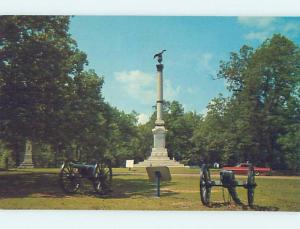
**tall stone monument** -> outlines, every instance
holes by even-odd
[[[156,103],[157,117],[155,122],[155,126],[152,130],[154,138],[154,145],[150,157],[144,161],[134,165],[134,167],[140,167],[157,166],[180,167],[184,167],[184,165],[174,160],[170,160],[167,149],[165,146],[165,136],[167,131],[165,128],[165,124],[163,118],[163,112],[162,114],[163,108],[163,69],[162,58],[162,54],[167,50],[163,50],[163,51],[154,55],[154,58],[157,58],[158,64],[156,65],[157,71],[157,99]]]
[[[20,164],[19,168],[33,168],[34,166],[32,159],[32,141],[30,140],[26,140],[26,142],[24,158],[23,162]]]

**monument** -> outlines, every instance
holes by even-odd
[[[163,69],[162,58],[162,54],[167,50],[162,50],[161,52],[154,55],[154,59],[157,58],[158,64],[156,65],[157,71],[157,97],[156,106],[157,116],[154,129],[152,129],[154,140],[154,145],[150,157],[144,161],[134,165],[134,167],[142,167],[157,166],[180,167],[184,167],[184,165],[174,160],[171,160],[168,156],[168,152],[165,146],[165,139],[166,131],[162,113],[163,109]]]
[[[20,164],[19,168],[33,168],[34,166],[32,159],[32,142],[30,140],[26,140],[26,144],[24,158],[23,162]]]

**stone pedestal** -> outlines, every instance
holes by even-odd
[[[23,162],[20,164],[19,168],[33,168],[34,166],[32,159],[32,142],[30,140],[26,140],[26,144],[24,158]]]
[[[150,157],[146,160],[137,164],[134,165],[134,167],[142,167],[157,166],[180,167],[184,167],[184,165],[174,160],[170,160],[167,149],[165,147],[165,136],[167,131],[164,126],[165,124],[163,120],[162,114],[163,106],[163,75],[162,73],[163,69],[163,65],[160,63],[156,65],[157,69],[157,99],[156,103],[157,119],[155,122],[155,128],[152,130],[154,139],[154,144]]]

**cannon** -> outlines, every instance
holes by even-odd
[[[206,206],[211,206],[210,200],[212,187],[217,186],[222,187],[227,189],[234,202],[239,205],[243,205],[236,192],[236,187],[244,187],[247,191],[248,206],[252,208],[254,201],[254,191],[257,185],[255,182],[255,174],[253,166],[249,166],[248,172],[248,176],[246,181],[242,183],[236,181],[233,171],[227,170],[220,170],[220,181],[215,181],[211,180],[209,168],[206,164],[201,165],[200,178],[200,194],[201,202]]]
[[[95,192],[101,195],[106,194],[111,191],[112,177],[112,169],[109,163],[101,163],[87,164],[74,161],[67,160],[62,164],[59,176],[60,185],[65,192],[69,194],[72,194],[77,192],[82,184],[81,179],[85,178],[91,181],[93,185]]]

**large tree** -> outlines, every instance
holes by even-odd
[[[106,118],[106,124],[105,124],[107,132],[106,133],[107,146],[105,149],[104,158],[110,160],[114,166],[125,166],[125,160],[128,160],[134,158],[138,151],[137,147],[138,145],[137,139],[138,135],[137,124],[137,113],[135,112],[128,114],[113,107],[106,103],[106,110],[104,114]]]
[[[283,168],[290,163],[290,158],[297,158],[296,156],[299,152],[296,147],[296,137],[289,137],[293,131],[292,136],[299,134],[300,117],[299,113],[300,61],[300,54],[299,47],[285,37],[280,35],[274,35],[271,39],[267,39],[262,45],[255,50],[247,46],[242,47],[239,53],[232,53],[229,62],[221,62],[219,77],[225,78],[228,84],[228,88],[232,93],[231,102],[228,104],[226,116],[232,116],[232,118],[227,120],[231,125],[226,130],[230,132],[233,126],[236,131],[235,143],[240,145],[239,149],[243,150],[243,156],[239,159],[247,159],[259,164],[268,164],[276,168]]]
[[[75,40],[72,39],[68,31],[69,21],[69,17],[61,16],[2,16],[0,19],[0,95],[1,99],[0,104],[0,138],[4,139],[8,142],[15,148],[20,145],[19,143],[25,140],[30,140],[34,142],[51,142],[51,139],[55,139],[58,144],[61,141],[65,141],[68,135],[64,129],[64,124],[68,116],[67,109],[72,101],[77,85],[76,79],[81,77],[84,65],[87,63],[85,54],[78,49]],[[20,161],[20,148],[14,150],[17,163],[18,165]],[[59,135],[60,140],[56,140]]]

